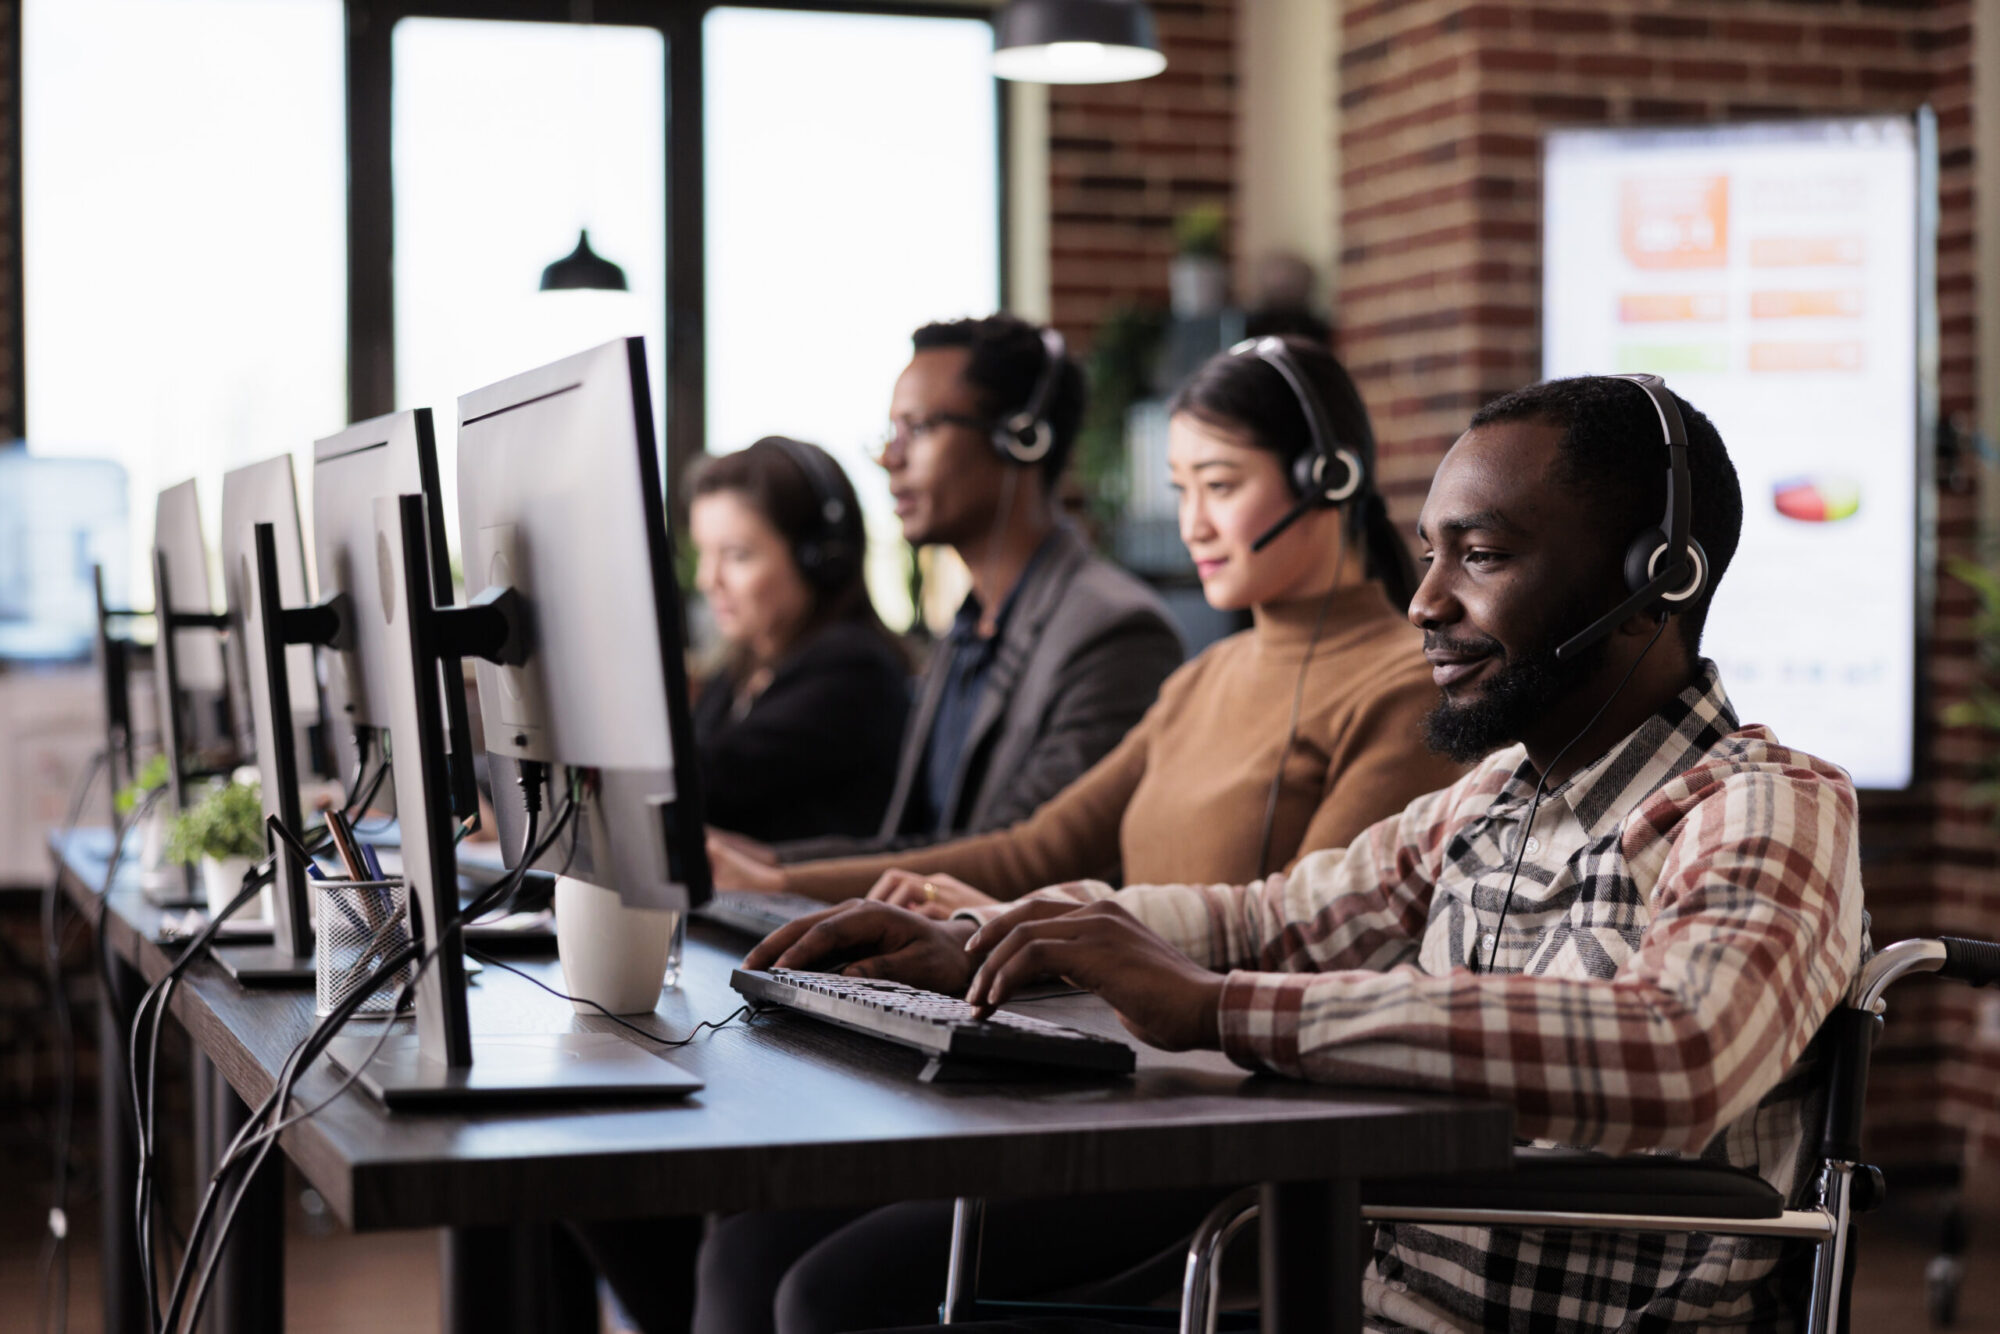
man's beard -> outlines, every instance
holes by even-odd
[[[1573,693],[1578,685],[1599,672],[1609,650],[1603,638],[1567,660],[1557,660],[1555,649],[1570,636],[1565,633],[1518,655],[1503,658],[1472,699],[1457,704],[1444,694],[1424,721],[1424,738],[1428,748],[1460,763],[1470,763],[1503,746],[1517,741],[1553,708]],[[1499,643],[1489,638],[1447,642],[1459,647],[1503,653]],[[1588,615],[1580,611],[1576,616],[1559,618],[1559,624],[1587,624]],[[1436,645],[1441,637],[1427,637],[1426,649]]]

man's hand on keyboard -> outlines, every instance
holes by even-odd
[[[744,959],[744,969],[782,968],[840,972],[848,976],[887,979],[950,995],[962,995],[977,961],[965,951],[965,942],[972,930],[970,922],[936,922],[909,911],[873,901],[852,900],[810,917],[799,919],[772,933]]]
[[[987,1009],[1005,1002],[1030,982],[1060,977],[1105,999],[1134,1036],[1166,1050],[1219,1047],[1218,1010],[1225,979],[1189,959],[1110,899],[1084,905],[1050,900],[1030,900],[981,927],[966,943],[968,960],[983,950],[987,954],[966,991],[966,1000]]]

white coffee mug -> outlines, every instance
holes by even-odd
[[[615,891],[568,877],[557,878],[554,905],[558,952],[566,989],[579,1013],[599,1013],[598,1007],[617,1015],[649,1013],[655,1009],[671,968],[677,981],[681,913],[675,910],[627,907]]]

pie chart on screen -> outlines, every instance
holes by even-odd
[[[1854,479],[1833,475],[1807,475],[1780,480],[1773,485],[1773,505],[1779,514],[1796,521],[1810,523],[1836,522],[1852,517],[1860,508],[1860,486]]]

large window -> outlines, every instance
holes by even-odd
[[[43,453],[116,458],[131,472],[135,598],[143,602],[152,497],[167,484],[198,476],[213,525],[225,469],[309,444],[359,416],[423,404],[435,410],[447,491],[455,491],[456,396],[479,385],[624,333],[647,337],[657,420],[676,452],[737,449],[765,433],[788,433],[826,445],[857,480],[875,537],[870,574],[887,616],[905,615],[902,551],[873,452],[911,329],[928,320],[989,312],[1000,304],[999,126],[988,19],[726,6],[707,11],[599,0],[596,25],[577,24],[567,0],[440,4],[453,18],[423,17],[424,0],[23,0],[25,389],[30,446]],[[585,228],[595,251],[624,269],[630,293],[539,293],[542,269],[570,252]]]
[[[395,27],[392,46],[396,378],[399,407],[431,406],[437,425],[449,528],[456,532],[456,401],[458,394],[616,337],[638,333],[646,337],[656,422],[663,422],[666,286],[665,41],[650,28],[405,18]],[[568,254],[586,229],[592,250],[623,268],[630,291],[538,291],[544,267]]]
[[[882,476],[873,462],[895,376],[908,359],[910,331],[926,321],[993,312],[1000,298],[997,98],[991,73],[992,29],[986,21],[726,7],[708,13],[703,28],[706,289],[707,441],[710,451],[736,450],[771,432],[804,438],[830,449],[859,487],[872,538],[870,581],[883,614],[895,622],[909,617],[901,545]]]
[[[198,475],[213,535],[223,469],[286,451],[309,455],[311,441],[345,423],[346,314],[343,14],[338,0],[28,0],[22,6],[23,257],[27,442],[40,454],[113,458],[128,469],[133,526],[131,585],[144,590],[154,495],[166,485]]]

